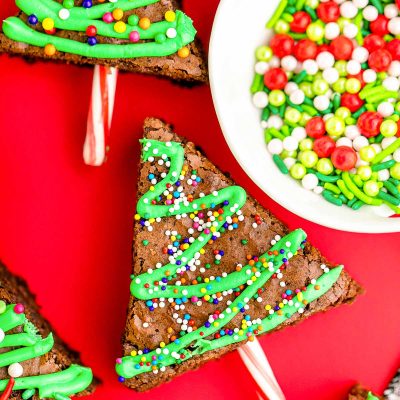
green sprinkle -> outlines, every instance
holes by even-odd
[[[347,204],[348,200],[343,194],[341,194],[337,197],[345,204]]]
[[[143,240],[142,243],[145,247],[146,246],[149,244],[149,241],[147,240]]]
[[[356,199],[355,197],[346,204],[350,207],[351,207],[358,201],[357,198]]]
[[[338,195],[342,194],[341,193],[341,191],[338,186],[335,185],[331,183],[327,182],[324,184],[324,188]]]
[[[251,94],[255,94],[256,92],[261,91],[264,84],[263,79],[263,75],[259,74],[255,74],[250,90],[251,92]]]
[[[344,196],[350,201],[354,199],[354,194],[349,190],[348,189],[343,180],[339,179],[336,183],[337,185],[340,189]]]
[[[388,180],[383,182],[383,186],[388,190],[388,192],[392,194],[393,196],[398,197],[400,193],[396,186],[391,182]]]
[[[35,395],[36,390],[34,389],[29,389],[25,390],[22,394],[22,398],[23,400],[27,400],[31,398]]]
[[[289,127],[287,125],[283,125],[281,129],[282,134],[286,137],[291,135],[289,134],[291,133]]]
[[[289,171],[284,162],[280,156],[276,154],[273,155],[273,160],[276,165],[280,171],[284,174],[288,174],[289,172]]]
[[[353,116],[354,118],[358,118],[363,112],[367,111],[367,110],[364,106],[362,107],[357,111],[354,114],[353,112]]]
[[[296,83],[300,83],[306,78],[307,74],[308,73],[304,70],[300,72],[300,73],[293,77],[292,81]]]
[[[220,260],[216,260],[213,262],[217,265],[221,264],[220,263]]]
[[[342,174],[342,178],[348,189],[360,200],[367,204],[372,205],[381,205],[383,200],[379,199],[373,198],[367,195],[359,189],[355,183],[353,182],[352,178],[348,172],[344,171]]]
[[[379,163],[388,156],[392,154],[393,152],[399,148],[400,148],[400,138],[395,141],[389,146],[381,152],[377,154],[373,160],[372,159],[372,164],[377,164]]]
[[[339,176],[326,175],[319,173],[321,172],[315,172],[316,175],[320,181],[325,182],[331,183],[336,182],[339,178]]]
[[[294,19],[292,15],[288,13],[286,13],[286,12],[282,14],[281,18],[285,21],[289,23],[291,23],[293,20]]]
[[[269,131],[269,129],[265,129],[264,132],[264,138],[266,143],[269,143],[272,139],[273,138]]]
[[[268,107],[265,107],[262,112],[261,120],[262,119],[264,121],[268,120],[268,119],[270,115],[270,109],[269,111]]]
[[[313,107],[309,105],[303,104],[303,106],[302,107],[305,112],[311,116],[314,116],[318,114],[318,111]]]
[[[376,7],[379,13],[379,14],[383,14],[384,10],[383,6],[380,0],[370,0],[371,4]]]
[[[249,242],[245,239],[242,239],[241,241],[242,245],[247,245],[248,243]]]
[[[342,200],[334,196],[334,194],[328,190],[325,189],[322,193],[322,196],[329,202],[337,206],[342,206],[343,204]]]
[[[354,210],[357,210],[361,208],[365,203],[363,201],[359,200],[357,201],[353,204],[351,208]]]
[[[272,29],[283,13],[288,4],[288,0],[281,0],[281,1],[271,18],[268,22],[266,26],[267,28]]]
[[[206,269],[210,269],[211,268],[211,264],[209,263],[208,262],[205,266]]]
[[[396,161],[392,159],[382,163],[376,164],[371,167],[372,171],[376,172],[381,170],[390,168],[391,167],[396,164]]]
[[[267,129],[272,136],[276,138],[278,138],[282,140],[284,140],[285,136],[279,132],[276,128],[269,128]]]
[[[400,204],[400,199],[393,196],[389,194],[384,191],[380,190],[377,197],[396,206],[399,206]]]
[[[293,38],[293,39],[298,40],[304,39],[307,38],[307,35],[303,33],[288,32],[287,34]]]
[[[359,188],[363,187],[363,182],[359,175],[354,175],[353,178],[354,183],[359,187],[361,187]]]
[[[296,6],[297,11],[298,10],[304,9],[303,8],[305,4],[306,0],[297,0],[296,3],[295,8]]]
[[[317,20],[317,15],[315,11],[315,10],[308,6],[305,6],[304,8],[304,12],[305,10],[310,15],[312,20],[314,21]]]
[[[333,101],[333,106],[336,111],[340,106],[341,101],[341,97],[337,92],[334,96]]]

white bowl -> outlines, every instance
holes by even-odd
[[[400,232],[400,218],[389,218],[378,215],[380,207],[362,207],[358,212],[344,206],[340,207],[330,204],[321,196],[302,188],[300,184],[290,177],[282,174],[276,166],[267,150],[262,129],[260,125],[260,111],[253,106],[249,89],[254,75],[254,54],[256,47],[267,42],[270,33],[266,28],[266,24],[280,0],[221,0],[215,19],[210,43],[209,64],[211,87],[216,112],[227,143],[240,165],[257,185],[274,200],[292,212],[306,219],[328,227],[346,231],[369,233]]]

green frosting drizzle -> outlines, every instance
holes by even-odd
[[[44,339],[38,334],[37,330],[31,322],[27,320],[25,314],[15,312],[15,305],[8,305],[0,316],[0,328],[5,334],[4,338],[0,343],[0,348],[11,349],[5,352],[0,353],[0,367],[5,367],[10,365],[39,357],[49,352],[52,348],[54,344],[53,334]],[[59,399],[79,393],[88,387],[92,381],[93,377],[91,369],[72,364],[69,368],[61,372],[37,376],[16,378],[13,390],[24,390],[23,399],[31,398],[37,389],[40,397],[41,398],[50,398]],[[9,381],[8,379],[0,380],[0,392],[5,390]],[[11,331],[19,326],[23,326],[23,332],[6,334],[6,332]]]
[[[129,40],[129,34],[133,31],[138,31],[141,40],[146,42],[115,44],[97,44],[93,46],[86,43],[54,35],[50,35],[36,30],[17,17],[10,17],[4,20],[2,28],[6,36],[13,40],[41,47],[51,44],[59,51],[95,58],[128,58],[164,56],[171,55],[194,40],[196,33],[191,19],[181,11],[177,11],[175,20],[171,22],[163,21],[154,23],[147,29],[143,29],[136,25],[126,24],[126,29],[123,33],[115,31],[114,27],[115,23],[107,23],[99,19],[106,13],[118,8],[128,11],[154,3],[160,0],[120,0],[116,2],[96,5],[90,8],[74,7],[68,10],[70,14],[66,20],[59,17],[59,12],[63,9],[62,5],[52,0],[15,0],[18,7],[27,15],[35,15],[41,23],[46,18],[52,18],[55,28],[69,31],[85,32],[87,27],[91,25],[96,27],[99,36]],[[170,38],[166,37],[167,30],[172,28],[176,30],[176,36]]]
[[[182,336],[169,344],[147,353],[124,357],[116,361],[116,371],[123,378],[131,378],[139,374],[156,370],[162,370],[167,366],[176,364],[208,351],[243,341],[254,334],[264,333],[273,329],[288,319],[306,304],[315,300],[328,291],[337,280],[343,267],[334,268],[309,285],[305,291],[298,294],[294,302],[285,305],[281,313],[275,313],[264,318],[258,326],[256,332],[252,326],[239,330],[232,335],[227,335],[216,338],[209,337],[228,324],[266,283],[279,268],[295,255],[306,239],[306,233],[299,229],[292,232],[280,240],[258,259],[263,261],[252,266],[248,265],[217,280],[190,286],[166,285],[160,290],[161,280],[167,276],[174,276],[182,264],[190,263],[210,239],[214,232],[219,231],[226,220],[240,209],[246,203],[246,193],[240,186],[227,187],[186,204],[182,202],[174,205],[154,205],[155,201],[164,191],[166,186],[175,184],[180,176],[184,162],[184,150],[178,142],[160,142],[146,139],[142,141],[144,161],[151,161],[156,157],[168,158],[170,165],[166,176],[139,199],[137,206],[138,214],[145,219],[166,217],[219,206],[224,210],[222,221],[215,221],[211,232],[204,230],[179,257],[166,265],[133,278],[131,286],[131,294],[142,301],[162,297],[169,298],[200,297],[235,288],[246,284],[245,288],[213,322],[206,324],[195,330]]]

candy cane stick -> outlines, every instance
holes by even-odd
[[[7,400],[10,398],[12,391],[13,388],[15,384],[15,379],[12,377],[11,377],[4,392],[3,393],[0,397],[0,400]]]
[[[87,123],[87,131],[84,145],[83,154],[84,160],[87,165],[96,166],[100,165],[105,161],[108,148],[108,143],[111,123],[113,111],[118,71],[116,68],[96,65],[94,70],[91,100]]]
[[[248,342],[239,349],[239,353],[248,370],[264,394],[270,400],[285,400],[285,397],[275,377],[271,367],[263,350],[256,337],[253,342]]]

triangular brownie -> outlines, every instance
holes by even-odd
[[[256,335],[297,323],[313,314],[353,300],[361,291],[361,287],[340,267],[334,266],[325,259],[316,248],[305,242],[306,235],[301,229],[289,233],[286,226],[218,169],[191,143],[173,133],[170,126],[157,119],[147,119],[144,126],[143,155],[139,168],[137,213],[134,230],[132,291],[123,341],[123,357],[117,360],[116,368],[120,381],[138,391],[148,390],[184,372],[233,350]]]
[[[69,63],[115,66],[122,71],[138,72],[165,76],[177,80],[192,82],[206,82],[208,78],[206,64],[200,42],[195,38],[196,31],[190,18],[179,9],[180,2],[175,0],[21,0],[16,3],[21,10],[17,17],[9,17],[4,21],[0,35],[0,51],[35,59],[40,58],[59,60]]]
[[[70,396],[90,394],[94,388],[92,371],[88,368],[80,366],[79,356],[73,351],[54,334],[49,323],[40,315],[39,310],[34,298],[23,280],[11,274],[0,262],[0,400],[43,399],[68,400]]]

